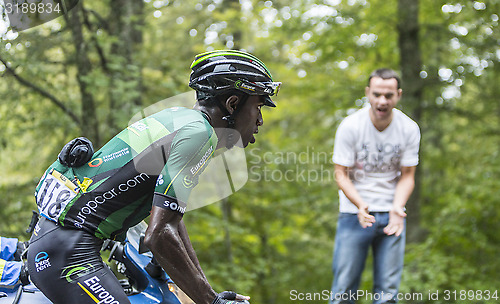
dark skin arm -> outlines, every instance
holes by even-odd
[[[146,232],[145,239],[145,243],[152,252],[156,259],[162,267],[172,279],[195,303],[202,304],[211,304],[217,294],[212,288],[208,282],[200,266],[197,258],[187,234],[181,215],[165,209],[154,206],[152,208],[149,226]]]
[[[181,215],[165,209],[153,206],[151,211],[150,222],[144,240],[145,244],[152,252],[158,262],[180,288],[185,293],[196,303],[201,304],[211,304],[217,295],[210,285],[205,275],[202,270],[195,252],[189,239],[188,234]],[[236,294],[236,300],[240,301],[251,299],[247,296]]]
[[[207,280],[196,255],[189,238],[188,233],[183,221],[181,219],[179,227],[179,234],[181,237],[181,239],[185,240],[184,244],[191,260],[195,265],[198,270],[205,280]]]

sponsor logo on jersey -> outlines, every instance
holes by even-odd
[[[156,186],[159,186],[163,184],[164,182],[163,174],[160,174],[157,180]]]
[[[98,207],[103,204],[107,201],[125,193],[150,179],[150,176],[145,173],[141,173],[136,176],[120,184],[115,188],[115,187],[105,192],[101,195],[97,195],[93,200],[89,201],[81,208],[76,217],[74,224],[77,228],[82,228],[85,223],[88,216],[93,214],[97,212]]]
[[[61,275],[70,283],[77,279],[86,275],[94,271],[95,271],[95,267],[92,264],[88,263],[87,264],[81,265],[75,265],[67,267],[62,271]]]
[[[113,295],[109,292],[100,284],[100,280],[96,275],[86,280],[85,280],[82,285],[79,281],[78,284],[86,294],[90,296],[96,303],[119,304],[120,302],[115,299]]]
[[[203,167],[211,156],[213,152],[213,148],[211,145],[210,147],[203,156],[196,166],[195,166],[190,169],[190,173],[193,175],[197,174]]]
[[[183,180],[183,184],[185,188],[189,188],[194,187],[195,183],[196,185],[197,179],[197,177],[194,181],[193,179],[188,177],[189,176],[185,176]]]
[[[111,161],[122,156],[126,155],[130,153],[130,149],[127,147],[125,148],[120,150],[105,156],[103,156],[103,161],[106,162]]]
[[[103,163],[103,159],[101,158],[97,158],[95,159],[94,159],[88,163],[89,168],[90,167],[94,167],[92,168],[98,167]]]
[[[47,252],[41,251],[43,252],[39,252],[35,257],[35,267],[37,272],[43,271],[45,269],[51,267],[51,265],[49,257]]]
[[[164,207],[167,208],[171,209],[172,211],[176,211],[182,214],[184,214],[186,210],[186,207],[184,207],[180,206],[177,202],[173,201],[165,200],[163,204]]]
[[[136,129],[136,130],[141,132],[145,130],[149,129],[149,126],[142,122],[137,122],[132,125],[131,126],[131,127]]]
[[[130,153],[130,149],[127,147],[125,148],[120,150],[104,156],[102,157],[96,158],[89,162],[88,165],[90,167],[94,167],[92,168],[98,167],[104,163],[108,162],[128,154]]]

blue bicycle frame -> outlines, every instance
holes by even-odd
[[[125,275],[125,279],[119,280],[132,304],[182,304],[178,297],[183,294],[159,265],[155,263],[151,252],[142,250],[142,244],[141,239],[148,225],[143,222],[129,230],[127,234],[127,240],[122,243],[108,240],[102,248],[110,250],[110,256],[108,262],[115,260],[118,265],[118,272]],[[0,290],[0,304],[52,304],[33,284],[23,286],[19,284],[11,288],[5,288]]]

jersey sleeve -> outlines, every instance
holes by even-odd
[[[169,157],[163,170],[157,181],[153,201],[153,205],[171,210],[182,214],[185,212],[189,195],[198,182],[198,178],[208,164],[214,153],[217,141],[213,129],[208,129],[200,123],[194,123],[185,126],[179,130],[173,140]]]
[[[332,159],[334,163],[342,166],[349,167],[354,166],[355,162],[355,130],[350,123],[349,117],[343,120],[340,124],[336,132],[334,146],[334,150]]]
[[[408,167],[417,166],[419,162],[419,148],[421,136],[419,127],[416,123],[412,121],[412,123],[408,129],[409,131],[406,137],[407,141],[405,149],[401,159],[401,166]]]

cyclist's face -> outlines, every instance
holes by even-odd
[[[378,121],[386,121],[392,119],[392,109],[396,106],[400,99],[402,94],[402,90],[397,88],[397,81],[395,78],[387,79],[383,79],[379,77],[373,77],[370,81],[370,86],[365,89],[366,96],[368,97],[371,107],[370,113],[373,120]]]
[[[263,119],[261,109],[264,104],[263,97],[254,95],[250,95],[247,100],[243,106],[239,111],[236,118],[235,128],[241,135],[242,143],[245,148],[249,143],[256,143],[255,134],[258,133],[258,127],[263,125]]]

